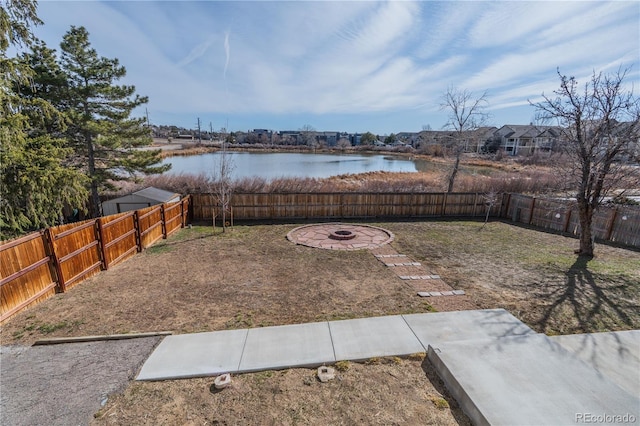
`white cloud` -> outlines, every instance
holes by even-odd
[[[190,64],[204,56],[212,45],[215,40],[213,37],[209,37],[209,38],[203,41],[191,49],[191,51],[182,59],[176,64],[179,67],[183,67]],[[228,39],[224,41],[228,43]]]
[[[150,97],[150,111],[214,115],[243,114],[248,122],[256,114],[300,115],[305,114],[363,114],[437,108],[442,95],[450,85],[475,91],[489,90],[493,109],[527,104],[527,99],[556,88],[556,67],[569,74],[588,75],[593,69],[613,69],[633,63],[640,68],[639,13],[637,3],[627,2],[280,2],[51,2],[39,3],[46,26],[39,31],[50,45],[57,45],[70,24],[87,26],[93,45],[102,56],[119,58],[129,72],[124,82],[136,85],[139,93]],[[638,81],[638,70],[629,75]]]

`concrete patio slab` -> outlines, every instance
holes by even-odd
[[[498,338],[437,343],[428,348],[428,358],[433,364],[449,390],[475,425],[573,425],[583,423],[593,423],[593,416],[603,416],[604,420],[598,423],[618,423],[637,424],[639,417],[640,400],[627,392],[545,335],[537,334]]]
[[[373,357],[394,356],[404,356],[420,352],[425,352],[425,348],[416,337],[402,317],[398,316],[377,317],[329,322],[329,326],[333,342],[336,360],[349,360],[356,361],[365,360]]]
[[[329,327],[327,322],[311,323],[249,329],[243,355],[240,363],[239,372],[246,372],[259,371],[269,369],[280,369],[296,367],[315,367],[327,363],[335,363],[335,357]]]
[[[425,348],[434,343],[473,339],[496,338],[519,335],[536,334],[533,330],[504,309],[492,309],[488,310],[464,311],[421,314],[411,314],[402,316]]]
[[[631,330],[627,331],[557,336],[553,336],[549,338],[559,344],[565,349],[593,367],[598,373],[606,377],[624,389],[632,395],[640,395],[640,330]]]
[[[228,330],[213,332],[167,336],[146,361],[137,377],[137,380],[159,380],[211,376],[231,372],[237,372],[240,362],[248,330]]]

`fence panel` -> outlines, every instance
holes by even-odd
[[[611,231],[610,239],[612,241],[636,247],[640,247],[640,208],[634,208],[625,206],[618,209]]]
[[[96,219],[49,228],[60,288],[63,292],[72,287],[80,281],[89,277],[99,272],[102,264],[98,237],[96,230]]]
[[[281,194],[273,193],[270,198],[273,218],[280,219],[294,219],[305,218],[307,215],[307,199],[306,194],[291,193],[293,194],[285,193]]]
[[[529,219],[531,216],[532,208],[534,201],[533,197],[517,194],[511,194],[510,203],[507,210],[507,218],[508,218],[515,222],[525,223],[529,224]]]
[[[195,220],[212,220],[212,214],[213,202],[211,194],[193,194],[191,197],[192,204],[191,209],[192,218]]]
[[[366,218],[375,216],[374,208],[371,195],[366,193],[343,193],[341,196],[341,216],[344,218]]]
[[[253,194],[232,194],[231,204],[233,204],[234,220],[242,220],[246,219],[250,220],[255,219],[260,220],[258,219],[272,218],[271,205],[272,205],[271,194],[257,193]],[[194,208],[197,201],[195,197],[193,200]]]
[[[601,206],[594,214],[592,222],[592,234],[594,238],[605,240],[607,239],[609,233],[608,231],[610,227],[611,219],[615,220],[613,217],[616,209],[603,206]]]
[[[299,194],[306,198],[306,218],[324,218],[329,217],[338,218],[342,217],[342,211],[341,193],[311,193],[307,194]]]
[[[134,255],[139,250],[136,235],[135,212],[127,212],[119,214],[107,216],[99,219],[99,224],[102,254],[105,269],[123,261]]]
[[[478,194],[474,193],[450,193],[446,195],[446,201],[444,205],[444,216],[467,216],[467,217],[479,215],[481,209],[477,205],[478,202],[482,202],[479,198]]]
[[[536,199],[535,202],[535,207],[530,222],[531,225],[561,232],[564,231],[564,226],[566,222],[566,218],[568,211],[566,203],[552,200]]]
[[[442,215],[442,210],[445,194],[441,193],[417,193],[413,195],[415,207],[414,208],[414,215],[419,217],[432,216],[438,216]]]
[[[181,203],[179,202],[164,204],[164,212],[165,230],[166,236],[170,235],[182,227],[182,220]]]
[[[31,305],[38,303],[54,295],[56,291],[56,283],[55,274],[52,269],[50,257],[47,252],[45,236],[41,231],[20,238],[2,243],[0,247],[0,255],[2,259],[0,263],[0,323]]]
[[[580,229],[579,214],[574,201],[539,199],[517,194],[509,194],[506,209],[506,217],[515,222],[525,223],[537,227],[565,233],[576,236],[580,236]],[[603,204],[594,214],[592,221],[592,237],[602,240],[616,242],[630,246],[640,248],[640,208],[632,206],[624,206],[610,207]]]
[[[147,248],[159,239],[163,238],[162,205],[157,205],[136,211],[138,220],[138,226],[140,245],[141,249]]]
[[[188,224],[190,220],[191,206],[191,198],[193,198],[189,195],[189,196],[185,197],[181,200],[182,208],[182,227],[184,227]]]
[[[372,195],[371,199],[376,211],[376,216],[385,217],[408,217],[413,214],[412,201],[412,193],[377,193]]]

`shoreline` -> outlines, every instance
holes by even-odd
[[[447,156],[436,156],[420,153],[395,151],[388,149],[373,149],[354,147],[348,149],[330,148],[325,148],[313,150],[304,146],[277,145],[271,146],[241,146],[235,144],[227,148],[229,152],[270,153],[294,153],[327,154],[345,155],[354,154],[388,155],[418,160],[422,160],[443,165],[451,165],[454,159]],[[162,150],[161,155],[162,159],[171,157],[194,156],[217,152],[221,150],[220,144],[213,145],[206,143],[199,146],[189,141],[188,145],[182,142],[174,143],[161,143],[155,142],[149,148]],[[484,167],[502,171],[517,172],[530,168],[530,166],[521,164],[512,158],[503,158],[499,160],[482,157],[475,153],[462,153],[461,164],[472,167]],[[545,168],[541,165],[536,165],[535,168]]]

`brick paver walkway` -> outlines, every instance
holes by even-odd
[[[436,274],[428,270],[420,263],[403,254],[399,254],[396,250],[389,246],[385,246],[384,249],[372,249],[371,251],[376,258],[394,271],[394,273],[416,292],[419,296],[428,297],[464,295],[464,291],[460,290],[455,290],[448,285]]]

